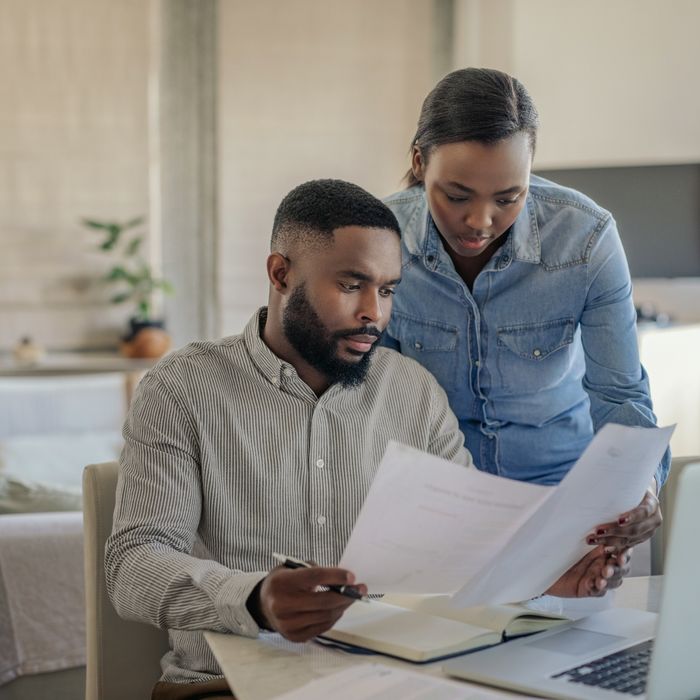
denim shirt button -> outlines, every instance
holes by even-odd
[[[433,255],[428,255],[427,258],[427,262],[432,264],[434,261],[435,260],[435,256]]]
[[[414,344],[415,349],[420,350],[424,347],[423,346],[421,342],[417,341]]]
[[[506,255],[501,258],[500,267],[504,268],[508,265],[510,261],[510,257]]]
[[[542,354],[540,349],[536,348],[533,351],[533,355],[536,357],[540,357],[541,355]]]

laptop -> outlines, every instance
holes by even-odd
[[[692,700],[700,697],[700,567],[700,555],[695,534],[700,531],[700,464],[689,464],[680,474],[665,566],[660,612],[656,614],[640,610],[610,609],[532,636],[516,640],[453,660],[443,665],[443,672],[458,678],[547,697],[577,700],[619,700],[637,698],[649,700]]]

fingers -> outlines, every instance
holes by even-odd
[[[272,570],[263,581],[260,590],[260,607],[271,628],[293,641],[305,641],[327,630],[333,626],[347,608],[353,603],[353,599],[322,588],[329,586],[354,585],[355,576],[347,570],[330,567],[314,567],[292,570],[279,567]],[[360,592],[366,593],[366,587],[360,583],[357,587]]]
[[[639,506],[625,513],[621,514],[617,521],[600,525],[586,537],[587,544],[601,544],[605,546],[621,549],[630,547],[649,539],[662,522],[662,515],[658,500],[651,492],[647,491]]]

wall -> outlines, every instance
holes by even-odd
[[[264,267],[274,213],[282,197],[294,186],[311,178],[334,177],[354,181],[380,196],[399,189],[401,178],[408,166],[408,148],[423,97],[432,84],[431,49],[432,3],[415,0],[359,0],[349,3],[344,0],[297,0],[291,3],[269,0],[255,2],[231,1],[219,4],[219,237],[219,271],[223,333],[238,333],[256,308],[267,301],[267,283]]]
[[[147,96],[149,3],[138,0],[74,0],[58,3],[47,0],[2,0],[0,14],[0,349],[11,347],[22,335],[29,334],[50,348],[81,348],[114,345],[127,312],[108,305],[109,292],[96,282],[107,261],[94,250],[97,236],[78,225],[79,217],[129,218],[148,211]]]
[[[700,162],[700,91],[696,90],[700,51],[697,29],[700,24],[700,4],[694,0],[675,0],[669,4],[653,0],[590,0],[564,3],[560,0],[456,0],[455,65],[484,65],[504,70],[520,78],[534,97],[542,119],[536,166],[543,168]]]

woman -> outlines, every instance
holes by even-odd
[[[537,111],[522,83],[500,71],[466,68],[453,72],[440,81],[424,101],[412,147],[412,159],[406,189],[386,199],[402,226],[404,267],[385,344],[415,359],[432,371],[447,393],[476,464],[484,470],[512,478],[548,484],[559,483],[599,429],[607,422],[644,426],[655,426],[646,373],[640,365],[629,271],[614,220],[611,215],[582,194],[530,174],[538,127]],[[592,532],[591,543],[630,545],[648,538],[661,521],[656,494],[666,476],[671,455],[667,453],[641,506]]]

